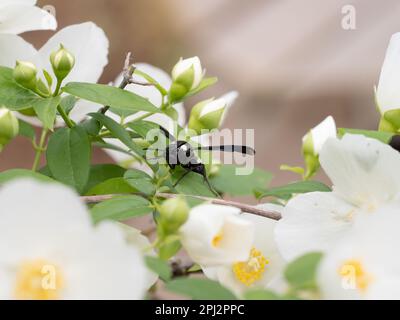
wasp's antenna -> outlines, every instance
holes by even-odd
[[[159,126],[159,127],[161,131],[168,139],[172,141],[176,141],[176,138],[170,133],[169,132],[169,131],[160,125]]]
[[[247,146],[239,145],[221,145],[217,146],[199,146],[194,148],[194,149],[199,150],[218,151],[229,152],[236,152],[249,155],[255,155],[256,151],[252,148]]]

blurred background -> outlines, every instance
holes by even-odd
[[[279,171],[279,165],[285,163],[293,165],[302,164],[301,151],[301,137],[328,115],[334,116],[339,127],[377,128],[378,116],[374,105],[373,88],[377,83],[386,48],[391,35],[400,30],[400,2],[396,0],[326,0],[250,0],[244,1],[222,0],[97,0],[38,0],[40,6],[51,5],[55,7],[60,29],[68,25],[91,20],[104,29],[110,40],[109,64],[105,70],[100,82],[107,83],[114,80],[121,70],[126,52],[132,51],[136,62],[148,62],[169,71],[180,57],[200,56],[208,75],[216,75],[219,79],[218,85],[206,91],[200,98],[216,96],[233,89],[240,91],[240,98],[229,114],[225,126],[231,128],[254,128],[256,132],[256,165],[274,173],[274,186],[298,178],[293,174]],[[29,142],[18,138],[0,154],[0,170],[18,167],[30,168],[33,156]],[[353,5],[356,11],[356,30],[345,30],[342,26],[344,5]],[[39,48],[53,32],[41,31],[22,35]],[[109,159],[105,154],[97,151],[95,162],[103,162]],[[188,110],[195,101],[185,105]]]

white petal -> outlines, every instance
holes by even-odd
[[[311,132],[313,144],[315,154],[319,154],[325,142],[330,138],[335,138],[337,133],[336,129],[336,125],[334,120],[332,116],[328,116],[327,118],[322,121],[322,122],[312,129],[311,128]]]
[[[356,215],[355,208],[331,192],[315,192],[296,196],[288,202],[282,214],[282,218],[277,224],[275,231],[276,240],[281,253],[284,258],[289,261],[301,255],[311,251],[322,251],[327,250],[348,231],[352,223],[353,215]]]
[[[327,175],[329,176],[334,186],[334,190],[353,204],[371,209],[380,203],[393,199],[400,191],[400,171],[396,169],[400,167],[400,154],[391,147],[376,140],[359,135],[351,135],[347,134],[341,140],[335,139],[329,139],[325,144],[321,152],[320,158],[320,162]]]
[[[79,234],[83,232],[88,233],[92,224],[85,205],[80,200],[76,193],[67,187],[57,183],[43,183],[28,179],[18,179],[3,186],[0,192],[0,201],[2,204],[2,209],[0,213],[1,224],[0,225],[0,250],[2,253],[0,259],[16,259],[16,257],[29,251],[38,250],[41,252],[47,250],[49,240],[54,238],[63,241],[67,235]],[[14,250],[9,249],[9,242],[13,243]],[[63,203],[62,207],[59,203]]]
[[[224,122],[231,108],[232,107],[239,96],[239,93],[236,91],[231,91],[221,96],[221,99],[224,99],[226,102],[226,108],[223,114],[220,125],[222,125]]]
[[[226,107],[226,102],[225,100],[220,98],[221,99],[214,100],[204,105],[200,113],[199,118],[201,118],[209,114],[210,113],[217,111]]]
[[[233,291],[240,296],[242,293],[250,288],[266,288],[275,279],[283,273],[285,262],[281,256],[275,241],[274,231],[277,221],[246,213],[244,213],[239,217],[252,223],[255,227],[255,239],[252,247],[260,251],[268,261],[268,263],[265,268],[265,271],[260,279],[255,282],[249,287],[244,284],[237,279],[233,271],[233,265],[232,264],[215,267],[203,267],[203,271],[208,278],[219,281],[222,284]],[[280,211],[284,208],[280,206],[272,204],[264,204],[257,206],[268,210]],[[241,262],[239,260],[235,262]]]
[[[33,6],[36,4],[37,0],[0,0],[0,7],[6,6],[9,5],[21,4]]]
[[[35,57],[37,53],[36,49],[29,43],[22,38],[18,36],[14,35],[6,35],[0,34],[0,65],[9,67],[13,68],[16,64],[16,60],[19,60],[35,62]]]
[[[80,256],[76,261],[69,261],[66,270],[66,281],[69,285],[63,297],[65,299],[142,299],[147,289],[148,271],[145,266],[143,259],[137,249],[124,243],[123,235],[121,229],[116,225],[110,222],[103,222],[97,227],[93,240],[84,244],[78,249]]]
[[[141,231],[125,224],[119,223],[118,226],[123,230],[126,242],[130,245],[134,246],[143,254],[154,256],[156,256],[156,253],[153,249],[149,250],[151,248],[151,244],[148,238],[141,233]],[[146,277],[145,285],[147,290],[148,289],[157,282],[159,276],[152,271],[147,270]]]
[[[396,202],[382,207],[376,214],[359,216],[351,230],[346,237],[338,238],[334,247],[325,254],[318,270],[318,281],[324,299],[374,299],[399,298],[398,285],[400,281],[400,260],[395,252],[400,241],[400,235],[397,228],[400,223],[399,209],[400,203]],[[354,263],[359,263],[363,274],[369,276],[363,282],[363,289],[357,286],[357,276],[362,276],[349,268],[354,267]],[[345,277],[340,276],[338,270],[345,272]]]
[[[100,77],[104,68],[108,62],[108,52],[109,42],[103,30],[91,22],[87,22],[81,24],[69,26],[59,31],[38,51],[44,68],[50,72],[52,69],[49,61],[49,57],[52,52],[58,50],[61,43],[67,49],[74,54],[76,62],[74,68],[64,81],[64,83],[75,81],[96,83]]]
[[[257,285],[265,287],[275,278],[282,273],[286,263],[279,250],[275,237],[275,229],[278,221],[250,214],[245,213],[241,216],[247,220],[252,222],[255,226],[255,236],[254,247],[262,252],[264,256],[268,261],[264,275]],[[283,209],[281,206],[270,204],[265,204],[261,206],[266,210],[271,210],[279,212]]]
[[[7,5],[1,8],[0,15],[0,33],[9,34],[19,34],[27,31],[40,30],[54,30],[57,28],[57,24],[56,20],[54,16],[48,12],[38,7],[34,6],[15,3],[11,5]]]
[[[382,68],[376,94],[377,98],[378,105],[382,114],[383,114],[387,111],[400,108],[400,33],[395,33],[391,38],[389,45],[387,49],[385,59]]]
[[[235,261],[242,261],[247,259],[254,240],[254,225],[239,217],[240,210],[235,208],[217,205],[205,204],[193,208],[190,213],[188,220],[181,229],[182,243],[184,247],[193,260],[206,267],[232,263]],[[217,236],[222,236],[217,246],[213,245],[213,239]],[[238,233],[242,236],[237,237]]]

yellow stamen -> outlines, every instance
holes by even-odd
[[[255,248],[251,248],[250,256],[248,260],[244,262],[238,262],[233,264],[233,272],[236,278],[241,282],[247,286],[251,286],[255,282],[259,280],[263,275],[265,271],[265,267],[269,262],[263,255],[260,251]]]
[[[212,246],[217,247],[219,246],[223,238],[223,236],[222,232],[219,232],[212,240]]]
[[[352,283],[354,283],[355,288],[359,290],[361,293],[365,293],[371,283],[373,279],[371,275],[367,273],[362,263],[358,260],[352,259],[344,262],[342,266],[338,269],[339,274],[344,280],[348,280]]]
[[[17,270],[14,293],[15,299],[44,300],[52,300],[60,298],[60,293],[64,286],[64,281],[61,273],[58,267],[42,259],[27,261],[22,263]]]

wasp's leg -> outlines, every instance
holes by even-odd
[[[215,195],[220,198],[222,198],[220,194],[213,188],[205,172],[202,175],[204,180],[207,184],[210,190]]]
[[[183,173],[181,177],[174,183],[173,187],[176,187],[179,183],[180,182],[184,179],[183,178],[191,172],[191,170],[187,170],[187,171]]]

